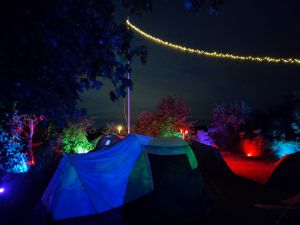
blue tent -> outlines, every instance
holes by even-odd
[[[63,155],[58,167],[42,197],[42,202],[54,220],[60,220],[103,213],[123,205],[150,193],[156,188],[153,181],[151,166],[149,163],[149,155],[181,155],[185,157],[189,163],[191,171],[199,166],[193,151],[188,143],[177,137],[159,138],[137,135],[129,135],[128,137],[109,148],[104,150],[99,149],[85,154],[79,154]]]

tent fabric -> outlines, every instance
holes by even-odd
[[[198,164],[195,156],[192,150],[187,143],[179,138],[153,138],[140,135],[130,135],[120,142],[104,150],[98,150],[83,154],[79,154],[63,155],[62,159],[54,175],[42,197],[42,202],[50,213],[53,220],[59,220],[102,213],[120,206],[128,202],[148,194],[154,189],[153,179],[148,157],[149,154],[158,155],[185,155],[189,162],[191,169],[197,168]]]
[[[299,194],[300,194],[300,152],[297,152],[292,154],[288,155],[281,160],[279,164],[273,172],[268,181],[266,185],[268,189],[269,192],[274,192],[275,195],[282,200],[289,197],[295,196]]]
[[[194,150],[196,158],[200,163],[199,168],[203,174],[215,175],[226,176],[231,176],[234,174],[233,173],[221,155],[219,150],[211,146],[210,146],[200,143],[196,141],[191,141],[191,146]]]
[[[159,155],[168,155],[185,154],[187,155],[191,168],[194,169],[198,167],[198,163],[196,159],[195,155],[192,149],[188,143],[180,138],[176,137],[169,137],[157,138],[146,136],[140,135],[136,135],[139,141],[143,146],[143,150],[147,152],[147,153]]]

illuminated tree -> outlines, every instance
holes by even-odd
[[[176,97],[167,96],[167,97],[162,99],[157,106],[158,113],[143,112],[139,115],[138,120],[134,126],[134,132],[147,135],[156,137],[161,136],[180,136],[180,129],[191,130],[193,124],[190,120],[189,109],[187,105],[183,99]]]
[[[3,115],[0,125],[0,163],[6,172],[19,173],[27,172],[29,168],[27,164],[27,157],[25,153],[24,148],[25,144],[20,136],[20,132],[22,131],[23,123],[20,117],[15,109],[13,112]]]
[[[145,111],[139,114],[137,122],[134,125],[133,129],[135,133],[156,137],[159,136],[160,122],[159,124],[158,118],[156,115],[150,112]]]
[[[21,117],[23,125],[23,132],[28,141],[27,142],[28,149],[27,149],[30,156],[30,161],[31,165],[33,165],[35,164],[35,160],[32,148],[33,142],[33,138],[37,124],[38,124],[46,118],[42,115],[38,116],[34,115],[22,115]]]
[[[128,61],[132,61],[136,55],[145,63],[145,47],[135,47],[131,45],[132,36],[124,24],[116,24],[113,17],[114,5],[111,0],[66,0],[40,1],[36,0],[26,1],[16,1],[12,0],[1,6],[0,13],[0,25],[4,31],[0,41],[0,100],[6,108],[12,108],[12,103],[17,101],[20,114],[33,115],[43,115],[49,120],[64,127],[66,118],[74,118],[80,116],[85,111],[76,109],[76,105],[79,99],[79,93],[87,88],[101,89],[103,79],[111,80],[115,88],[111,91],[110,96],[113,100],[125,95],[127,86],[132,86],[131,81],[127,79],[127,72],[131,70]],[[131,9],[133,3],[129,2],[127,6]]]
[[[3,31],[0,40],[0,100],[6,108],[12,108],[12,103],[17,101],[20,114],[33,115],[44,115],[48,120],[61,126],[65,125],[66,118],[73,118],[78,117],[85,113],[83,109],[75,109],[79,99],[79,93],[88,88],[101,89],[103,79],[109,79],[115,87],[110,93],[111,100],[115,100],[126,95],[126,87],[132,87],[132,83],[126,76],[131,69],[129,63],[137,56],[143,64],[146,60],[146,51],[144,46],[137,47],[132,45],[132,34],[124,24],[117,24],[114,18],[115,2],[111,0],[57,0],[45,1],[33,0],[25,1],[11,0],[0,6],[0,24]],[[120,0],[122,6],[129,9],[132,14],[141,14],[152,9],[152,0]],[[184,7],[191,12],[197,13],[205,4],[216,10],[221,4],[221,0],[184,0]]]
[[[231,147],[239,138],[239,133],[246,124],[249,118],[250,114],[250,109],[244,101],[239,102],[235,101],[235,102],[228,105],[224,104],[216,105],[214,109],[213,109],[211,121],[209,129],[209,134],[214,140],[217,145],[222,149],[227,149]]]

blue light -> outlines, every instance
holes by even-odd
[[[274,141],[272,144],[272,149],[275,154],[278,158],[282,158],[284,156],[288,154],[292,154],[297,152],[300,151],[300,142],[296,141]]]
[[[25,154],[24,153],[20,153],[18,157],[19,157],[19,163],[15,165],[9,170],[8,171],[8,172],[19,173],[26,173],[29,169],[29,165],[25,162],[27,162],[27,158]]]
[[[4,193],[5,190],[2,186],[0,189],[0,194]]]

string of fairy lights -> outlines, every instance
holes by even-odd
[[[197,49],[186,47],[182,45],[176,44],[166,41],[147,33],[133,24],[127,18],[126,23],[126,25],[132,30],[146,38],[156,43],[179,51],[193,54],[197,55],[210,57],[217,58],[232,60],[247,61],[257,62],[274,63],[295,64],[300,64],[300,59],[296,58],[281,58],[266,56],[260,57],[262,56],[249,56],[237,55],[229,53],[213,52]]]

